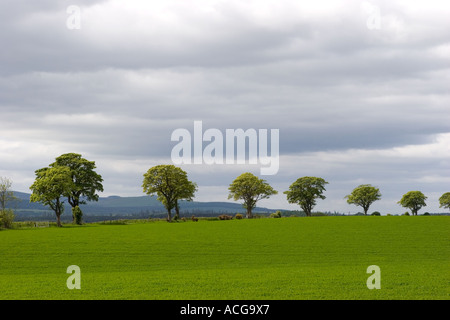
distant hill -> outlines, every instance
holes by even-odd
[[[89,202],[85,205],[80,206],[84,214],[85,220],[96,220],[126,218],[143,218],[165,216],[167,211],[162,204],[154,197],[147,196],[131,197],[110,196],[108,197],[100,197],[98,202]],[[214,216],[226,213],[229,214],[242,213],[246,212],[240,203],[222,202],[196,202],[180,201],[180,215],[185,216],[191,215],[202,216]],[[43,219],[54,219],[54,212],[50,209],[39,203],[30,203],[30,194],[21,192],[15,192],[13,194],[19,199],[8,206],[15,210],[16,220],[20,221],[32,219],[40,220]],[[254,213],[269,214],[277,210],[258,207],[253,210]],[[71,207],[66,203],[65,213],[62,216],[63,220],[71,219]]]

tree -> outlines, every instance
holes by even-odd
[[[11,201],[17,200],[17,199],[14,195],[13,191],[11,191],[12,183],[11,179],[10,179],[6,177],[0,177],[0,210],[3,211],[7,208],[6,207],[7,203]]]
[[[298,178],[289,188],[289,190],[283,193],[287,195],[287,199],[289,203],[294,203],[300,205],[300,206],[307,216],[311,216],[312,210],[316,204],[316,199],[323,199],[327,198],[322,194],[326,190],[324,185],[329,184],[324,179],[317,177],[307,177]]]
[[[440,207],[441,207],[445,208],[450,209],[450,192],[446,192],[448,193],[444,193],[439,199]]]
[[[11,191],[12,181],[8,178],[4,177],[0,177],[0,227],[10,228],[14,219],[14,213],[12,209],[7,209],[6,207],[9,202],[17,200],[17,199],[14,195],[13,191]]]
[[[2,209],[4,210],[0,210],[0,227],[7,228],[7,229],[12,227],[12,224],[15,217],[14,213],[12,209]]]
[[[266,181],[257,177],[251,173],[246,172],[242,174],[235,179],[229,187],[229,194],[228,199],[232,198],[236,201],[240,199],[244,201],[243,206],[247,211],[246,216],[248,218],[252,218],[252,211],[256,205],[259,200],[266,199],[273,195],[279,193],[271,187]]]
[[[368,210],[372,203],[376,201],[381,199],[381,195],[379,189],[369,184],[364,184],[366,185],[361,185],[355,188],[350,195],[348,195],[344,198],[347,198],[347,203],[356,205],[362,207],[364,211],[364,215],[367,215]]]
[[[64,211],[64,202],[60,199],[69,193],[73,188],[73,182],[71,178],[71,170],[67,167],[54,167],[50,168],[43,168],[35,171],[36,177],[35,181],[31,187],[32,193],[30,197],[30,202],[39,202],[50,207],[55,213],[58,227],[62,227],[60,217]]]
[[[74,221],[76,223],[74,209],[79,214],[83,215],[76,209],[80,204],[84,204],[88,201],[98,201],[99,195],[98,197],[97,192],[103,192],[102,176],[95,172],[96,166],[94,161],[89,161],[83,158],[80,154],[72,153],[68,153],[57,157],[55,162],[49,166],[53,168],[58,167],[67,167],[70,171],[70,175],[72,183],[71,185],[71,189],[64,194],[67,198],[70,205],[71,205],[74,217]],[[81,223],[81,218],[78,222]]]
[[[167,221],[172,222],[171,210],[175,208],[176,210],[176,217],[179,218],[179,206],[178,201],[183,199],[190,201],[192,200],[197,189],[197,185],[194,183],[188,180],[187,173],[180,168],[173,165],[158,165],[151,168],[144,174],[144,178],[142,186],[145,193],[152,196],[157,195],[157,199],[164,205],[167,210],[168,216]]]
[[[402,198],[398,203],[399,204],[404,207],[410,209],[412,213],[412,215],[417,215],[417,213],[422,207],[426,206],[425,200],[428,198],[420,191],[409,191],[408,193],[404,194]]]

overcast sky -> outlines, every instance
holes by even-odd
[[[283,192],[300,176],[318,176],[328,181],[326,199],[318,203],[315,210],[356,213],[362,209],[346,203],[344,197],[360,184],[371,184],[380,188],[382,199],[371,206],[370,211],[378,210],[384,214],[406,212],[397,203],[403,194],[412,190],[421,190],[428,198],[428,206],[420,212],[445,212],[438,205],[439,196],[450,191],[450,7],[449,1],[291,1],[195,0],[135,1],[105,0],[35,1],[1,0],[0,7],[0,175],[12,179],[14,190],[28,192],[36,169],[47,166],[63,153],[76,152],[97,163],[97,172],[104,177],[104,192],[100,195],[141,196],[143,173],[156,164],[171,164],[172,132],[179,127],[193,131],[194,121],[203,121],[203,129],[280,129],[280,167],[277,175],[263,176],[280,194],[258,204],[272,208],[299,208],[287,203]],[[198,185],[197,201],[228,201],[228,185],[240,174],[247,171],[260,175],[260,165],[192,165],[181,166]]]

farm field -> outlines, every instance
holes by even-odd
[[[441,300],[450,298],[450,216],[352,216],[348,217],[324,217],[209,221],[169,223],[160,221],[119,225],[87,224],[82,226],[71,226],[0,231],[0,299],[63,300],[67,299],[124,300],[130,299],[159,300],[243,300],[374,299],[426,299]],[[65,284],[69,275],[65,271],[72,264],[81,268],[81,290],[69,290]],[[367,266],[378,265],[381,271],[381,289],[368,290],[366,283],[368,277]]]

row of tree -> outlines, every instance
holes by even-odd
[[[168,221],[172,221],[171,210],[175,207],[176,213],[176,218],[179,218],[178,200],[192,200],[197,189],[196,184],[188,180],[186,172],[179,168],[172,165],[161,165],[151,168],[144,176],[143,189],[148,195],[157,195],[159,200],[165,205],[168,213]],[[247,218],[252,218],[252,212],[259,200],[266,199],[278,193],[264,180],[248,172],[240,175],[229,185],[229,199],[233,198],[235,201],[242,200],[246,213]],[[288,202],[299,205],[307,216],[311,216],[318,199],[324,199],[325,185],[329,183],[322,178],[306,176],[298,179],[290,185],[289,190],[285,191]],[[379,189],[369,184],[357,186],[346,198],[348,203],[362,207],[366,216],[371,205],[376,201],[381,199],[381,194]],[[398,203],[404,207],[410,209],[413,215],[417,215],[418,211],[425,206],[427,197],[421,191],[410,191],[404,195]],[[450,192],[446,192],[440,199],[440,207],[450,208]]]
[[[54,162],[47,167],[35,171],[36,179],[30,188],[32,192],[30,202],[39,202],[51,208],[56,214],[57,225],[62,226],[60,217],[64,210],[64,202],[66,198],[72,209],[73,223],[82,224],[82,212],[79,206],[87,201],[98,201],[98,192],[103,192],[102,177],[95,171],[96,167],[95,162],[84,159],[80,154],[68,153],[57,157]],[[172,222],[172,211],[175,210],[175,219],[180,219],[180,211],[179,202],[183,200],[192,201],[198,189],[197,184],[189,180],[186,172],[180,168],[173,165],[158,165],[151,168],[145,173],[142,186],[144,193],[156,197],[165,207],[167,211],[167,220]],[[253,218],[252,211],[256,206],[257,202],[278,193],[264,180],[248,172],[240,175],[230,184],[228,199],[242,200],[246,213],[247,218]],[[310,216],[319,199],[325,199],[324,193],[328,182],[318,177],[301,177],[289,186],[289,190],[284,192],[289,203],[299,205],[306,215]],[[381,199],[380,189],[368,184],[357,186],[346,198],[348,203],[363,207],[365,216],[373,202]],[[410,209],[413,215],[417,215],[418,211],[426,205],[425,201],[427,197],[420,191],[410,191],[404,195],[398,203],[404,207]],[[6,198],[12,196],[0,186],[0,208],[4,213]],[[450,208],[450,192],[446,192],[439,200],[441,207]]]

